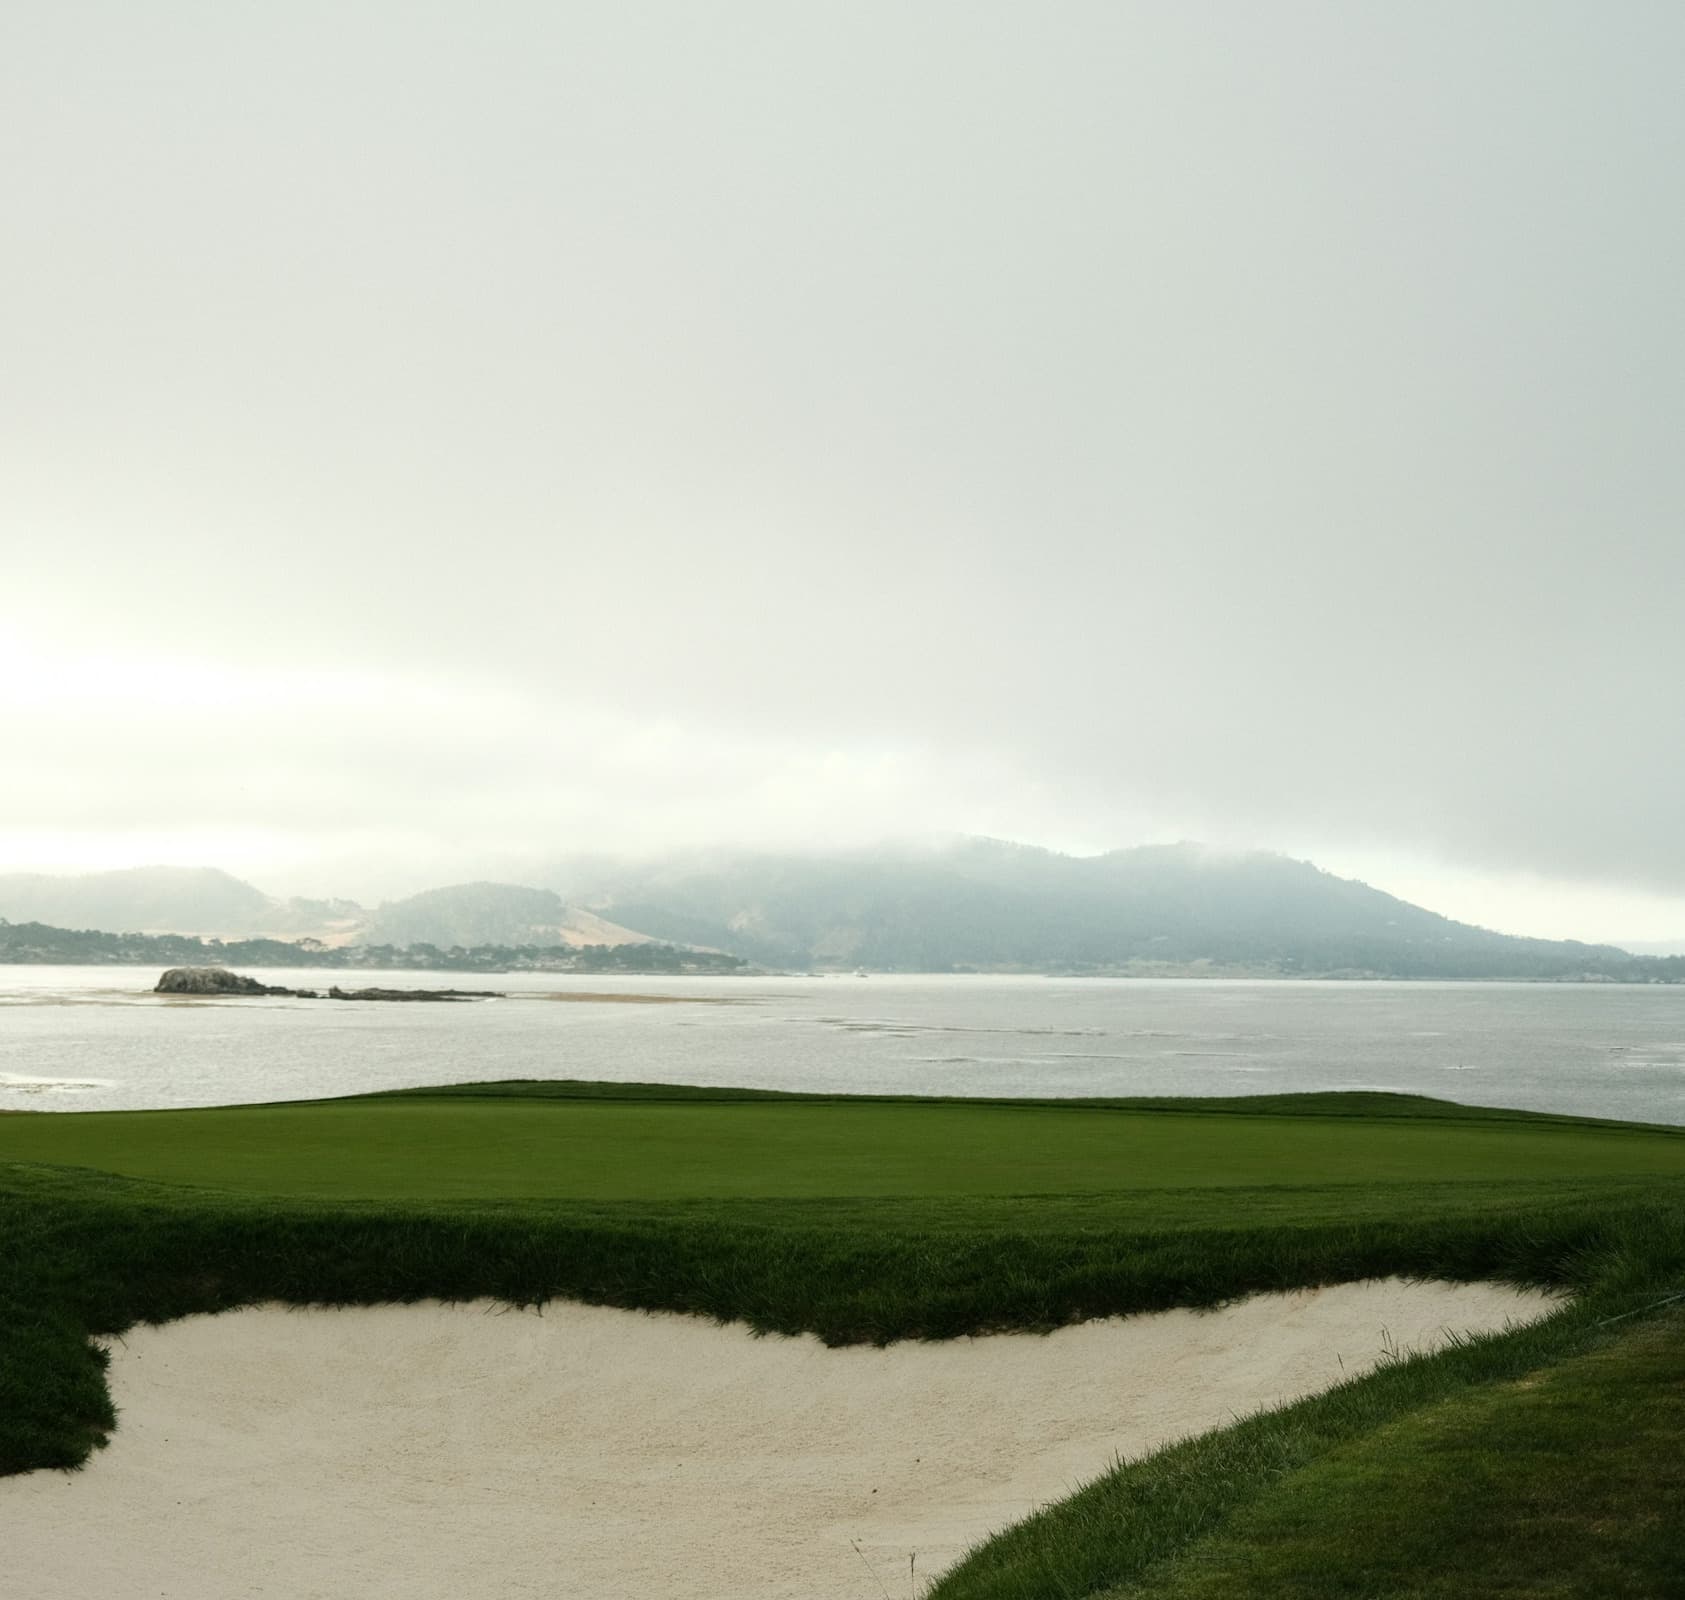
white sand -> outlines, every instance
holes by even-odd
[[[1175,1312],[1088,1323],[1054,1333],[828,1351],[813,1339],[767,1338],[689,1318],[554,1303],[541,1314],[476,1303],[306,1312],[268,1306],[135,1331],[114,1345],[111,1375],[121,1426],[85,1471],[0,1479],[0,1571],[6,1592],[39,1600],[232,1600],[236,1597],[613,1600],[903,1600],[914,1550],[921,1585],[978,1540],[1129,1456],[1331,1384],[1376,1364],[1386,1346],[1431,1348],[1450,1330],[1490,1330],[1545,1314],[1554,1301],[1489,1285],[1406,1284],[1393,1280],[1253,1299],[1215,1313]]]

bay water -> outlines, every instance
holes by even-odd
[[[153,968],[0,966],[0,1110],[131,1109],[273,1101],[479,1079],[575,1078],[843,1092],[1016,1096],[1234,1095],[1334,1089],[1388,1089],[1476,1103],[1685,1125],[1685,988],[1664,986],[1107,979],[912,975],[691,978],[297,970],[253,974],[285,987],[497,988],[507,998],[446,1004],[155,996]]]

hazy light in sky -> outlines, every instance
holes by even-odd
[[[379,895],[584,849],[816,843],[972,829],[1082,850],[1182,836],[1291,849],[1466,918],[1527,932],[1656,938],[1685,933],[1685,742],[1678,737],[1685,583],[1685,216],[1676,202],[1685,14],[1660,4],[956,4],[293,5],[282,9],[67,3],[14,10],[0,33],[0,130],[9,178],[0,225],[0,864],[214,860],[278,888]]]

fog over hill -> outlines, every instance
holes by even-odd
[[[568,905],[549,889],[504,884],[474,883],[437,888],[369,910],[349,899],[276,899],[249,883],[217,869],[160,866],[74,875],[0,874],[0,920],[119,932],[246,937],[315,938],[331,944],[474,946],[569,946],[645,943],[645,936]]]
[[[568,905],[553,890],[482,882],[438,888],[385,904],[368,916],[357,935],[357,943],[403,945],[426,943],[444,948],[492,945],[547,946],[621,945],[648,942],[648,936]]]
[[[0,915],[12,922],[37,921],[64,927],[97,928],[113,932],[240,933],[280,931],[299,920],[297,913],[244,881],[218,869],[152,866],[75,875],[16,873],[0,875]]]
[[[1635,955],[1657,957],[1685,957],[1685,937],[1676,939],[1656,941],[1642,940],[1618,940],[1618,947]]]
[[[1218,969],[1280,975],[1353,974],[1417,977],[1559,977],[1647,972],[1613,947],[1513,937],[1457,922],[1303,861],[1268,853],[1226,854],[1191,845],[1140,847],[1084,858],[990,839],[966,839],[944,848],[801,854],[714,854],[643,864],[584,860],[558,864],[547,876],[563,895],[655,937],[726,949],[770,965],[917,971],[1016,970],[1176,972]]]
[[[477,882],[435,888],[367,910],[349,901],[277,901],[224,872],[161,868],[54,879],[37,875],[0,879],[0,919],[117,931],[302,936],[373,946],[542,947],[633,944],[653,940],[729,953],[775,969],[1109,973],[1655,980],[1685,976],[1685,960],[1640,958],[1609,946],[1519,938],[1458,922],[1304,861],[1269,853],[1225,853],[1190,844],[1143,847],[1084,857],[972,837],[943,846],[800,853],[711,853],[639,862],[584,857],[556,863],[531,884]]]

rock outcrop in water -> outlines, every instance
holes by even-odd
[[[153,992],[165,994],[221,996],[275,995],[308,998],[319,998],[317,991],[295,990],[280,986],[269,986],[221,967],[182,967],[168,970],[162,974]]]
[[[220,967],[182,967],[165,971],[155,986],[154,993],[208,997],[275,996],[313,999],[324,998],[319,991],[270,986]],[[446,1002],[505,997],[501,992],[486,991],[368,988],[348,991],[335,986],[329,989],[326,998],[334,1000],[367,1001],[437,1001]]]
[[[505,998],[501,992],[487,991],[439,990],[411,990],[372,988],[350,991],[334,986],[328,990],[327,998],[335,1000],[366,1001],[455,1001],[489,998]]]

